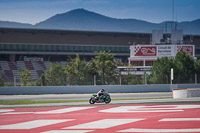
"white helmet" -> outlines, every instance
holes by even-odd
[[[102,87],[101,92],[104,92],[106,90],[103,88]]]

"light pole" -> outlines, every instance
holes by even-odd
[[[96,75],[94,75],[94,86],[96,86]]]
[[[171,68],[171,86],[172,84],[172,80],[174,79],[173,68]]]

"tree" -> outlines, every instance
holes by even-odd
[[[195,63],[195,69],[197,76],[198,82],[200,82],[200,77],[199,79],[200,75],[200,59],[198,59]]]
[[[65,85],[66,83],[66,75],[64,73],[64,68],[60,65],[62,64],[51,63],[50,68],[46,70],[45,75],[45,81],[46,81],[45,83],[50,86],[52,86]]]
[[[194,60],[191,56],[184,52],[178,52],[175,57],[174,62],[174,82],[177,83],[188,83],[193,81],[194,80],[195,68]]]
[[[198,59],[195,63],[195,69],[197,74],[200,75],[200,59]]]
[[[26,69],[26,70],[19,72],[19,74],[21,77],[21,86],[26,86],[30,85],[31,80],[30,71],[31,70]]]
[[[200,80],[200,59],[198,59],[195,63],[195,72],[197,77],[197,81],[199,84]]]
[[[128,85],[131,85],[142,84],[142,79],[141,81],[140,77],[139,77],[134,74],[132,74],[127,77],[130,78],[129,83],[128,81]]]
[[[195,68],[194,59],[186,53],[184,52],[178,52],[173,60],[173,58],[164,57],[160,58],[159,58],[155,61],[151,69],[151,73],[152,73],[149,77],[150,82],[153,83],[169,83],[171,71],[171,68],[175,69],[174,70],[174,78],[173,82],[176,83],[189,83],[193,81],[194,80]],[[196,72],[198,67],[199,66],[197,62],[196,64]]]
[[[114,81],[114,80],[116,76],[115,69],[117,68],[116,64],[114,60],[114,54],[113,56],[110,52],[100,51],[99,53],[95,53],[98,55],[94,57],[96,58],[93,58],[91,62],[96,65],[92,66],[95,68],[93,69],[97,71],[95,72],[101,77],[101,81],[102,85],[105,84],[105,80],[106,76],[110,81],[106,80],[109,82],[108,84]]]
[[[69,63],[65,68],[65,72],[67,76],[68,82],[71,85],[80,85],[87,84],[87,81],[86,81],[88,78],[87,79],[88,75],[88,66],[86,62],[86,61],[83,60],[83,61],[80,60],[79,55],[76,55],[76,58],[72,59],[70,59]]]
[[[153,64],[152,68],[151,69],[151,74],[149,78],[150,82],[153,83],[158,83],[162,84],[165,83],[169,83],[170,78],[171,68],[173,68],[173,59],[171,58],[165,57],[161,57],[163,58],[158,58]]]
[[[38,79],[36,82],[36,86],[45,86],[46,84],[45,78],[45,74],[42,74]]]
[[[4,81],[2,75],[3,74],[0,74],[0,86],[4,86]]]
[[[133,85],[134,84],[141,84],[141,81],[139,77],[134,74],[135,70],[133,69],[133,65],[130,65],[126,67],[127,74],[125,75],[121,75],[122,83],[123,84]]]

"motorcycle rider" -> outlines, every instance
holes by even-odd
[[[105,93],[105,89],[103,87],[97,94],[96,98],[94,99],[98,100],[99,97],[104,95]]]

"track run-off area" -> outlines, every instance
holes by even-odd
[[[200,133],[200,103],[171,103],[163,104],[157,103],[159,104],[133,104],[99,105],[70,106],[52,107],[46,107],[4,108],[0,108],[0,133],[66,133],[131,133],[129,132],[138,133],[142,133],[140,132],[149,133],[155,132],[176,133],[185,132],[189,133],[196,132]]]

